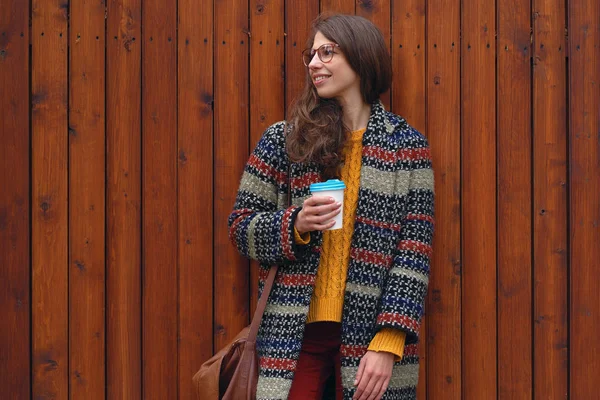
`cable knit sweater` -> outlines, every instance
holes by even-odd
[[[343,212],[344,216],[342,229],[327,231],[323,232],[323,242],[319,267],[317,271],[314,289],[307,319],[307,323],[322,321],[341,322],[342,317],[343,297],[346,281],[346,277],[350,256],[350,248],[358,198],[361,162],[362,140],[365,129],[347,132],[347,140],[343,151],[344,163],[341,169],[341,180],[347,185],[344,194]],[[369,346],[368,350],[390,352],[396,355],[396,361],[402,357],[406,334],[399,330],[391,328],[384,328],[376,334]],[[308,244],[310,237],[309,233],[300,236],[295,229],[296,244]]]
[[[402,359],[394,363],[391,380],[382,400],[415,400],[419,366],[418,346],[420,325],[428,282],[433,231],[434,187],[429,147],[425,138],[400,117],[385,111],[380,102],[372,105],[371,114],[362,143],[359,191],[345,287],[341,323],[341,376],[344,400],[350,400],[355,392],[354,381],[360,361],[377,333],[386,328],[404,331],[406,338]],[[304,246],[294,241],[294,221],[304,201],[310,195],[309,184],[322,181],[319,166],[312,164],[290,163],[285,150],[285,124],[280,121],[266,130],[249,159],[243,174],[234,208],[228,220],[230,239],[241,253],[260,262],[259,291],[263,289],[270,264],[280,264],[265,310],[256,341],[259,369],[256,398],[262,400],[287,399],[299,356],[323,244],[322,232],[311,232],[310,242]],[[291,192],[291,207],[287,202],[288,184]]]

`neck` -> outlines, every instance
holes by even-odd
[[[340,99],[343,112],[343,122],[347,129],[354,131],[366,128],[371,114],[371,106],[363,101],[361,95],[348,99]]]

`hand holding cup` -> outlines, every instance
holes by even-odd
[[[296,218],[295,225],[296,230],[301,234],[311,231],[333,230],[342,228],[344,190],[346,187],[342,181],[336,179],[318,183],[312,184],[310,188],[312,195],[304,201],[302,209]]]
[[[320,231],[332,228],[336,222],[334,218],[341,212],[342,203],[337,201],[333,197],[325,196],[311,196],[304,201],[302,209],[298,214],[295,221],[295,227],[299,234],[312,231]]]

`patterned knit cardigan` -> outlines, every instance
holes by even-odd
[[[344,298],[341,338],[342,383],[344,390],[344,399],[351,399],[355,391],[353,384],[359,363],[375,333],[383,327],[398,328],[407,333],[404,357],[394,365],[391,381],[383,399],[415,399],[419,367],[419,360],[417,348],[419,329],[427,289],[432,247],[434,199],[432,170],[427,140],[403,119],[387,111],[378,102],[373,104],[370,118],[363,139],[362,162],[357,210]],[[315,164],[290,164],[285,151],[284,122],[278,122],[267,129],[250,157],[243,173],[234,209],[229,218],[230,238],[241,253],[261,263],[259,288],[261,292],[270,264],[280,265],[257,338],[257,347],[260,360],[257,399],[287,399],[302,343],[304,329],[319,262],[322,232],[312,232],[309,245],[297,245],[294,240],[293,223],[305,198],[309,195],[309,184],[321,181],[319,169]],[[291,185],[291,206],[287,207],[289,181]]]

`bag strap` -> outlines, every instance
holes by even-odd
[[[266,307],[267,301],[273,285],[278,267],[276,264],[271,267],[267,278],[255,312],[251,323],[247,342],[255,342],[260,324]],[[289,207],[291,204],[291,185],[290,172],[291,170],[289,162],[288,165],[288,185],[287,202]],[[287,123],[284,127],[284,133],[287,128]]]
[[[264,313],[269,295],[272,288],[278,267],[276,264],[271,267],[261,295],[255,312],[251,323],[247,341],[250,342],[255,342],[261,320]]]

